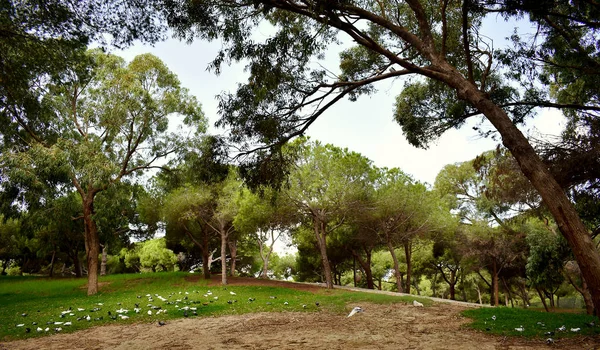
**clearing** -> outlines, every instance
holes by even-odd
[[[429,307],[416,307],[402,303],[381,305],[381,304],[359,304],[366,311],[349,318],[344,314],[336,314],[323,310],[319,312],[304,312],[258,313],[217,317],[180,319],[168,321],[166,325],[160,326],[156,323],[139,323],[131,325],[112,325],[96,327],[72,333],[58,334],[38,338],[0,343],[0,350],[17,349],[196,349],[479,349],[600,349],[600,337],[580,337],[568,339],[561,339],[550,345],[539,339],[531,340],[515,337],[508,338],[481,333],[464,327],[470,320],[460,315],[465,306],[443,303],[436,303]],[[297,288],[310,291],[320,289],[315,285],[298,284],[274,281],[236,278],[230,280],[230,285],[264,285]],[[348,311],[358,305],[347,305]],[[220,282],[213,279],[212,284]]]

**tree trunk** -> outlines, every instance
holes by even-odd
[[[49,277],[53,277],[54,265],[55,260],[56,250],[53,250],[52,255],[50,266]]]
[[[588,285],[595,309],[600,307],[600,255],[593,242],[588,231],[579,217],[574,207],[547,167],[541,160],[526,138],[510,119],[504,110],[495,104],[482,92],[474,85],[461,76],[449,85],[456,87],[459,97],[469,102],[485,115],[498,131],[502,137],[503,145],[512,153],[524,174],[536,189],[554,218],[561,232],[568,242],[579,265],[584,279]]]
[[[402,281],[402,277],[400,272],[398,259],[395,253],[394,248],[390,239],[389,240],[389,235],[386,235],[386,238],[388,249],[390,252],[393,261],[394,267],[394,274],[396,278],[397,291],[400,293],[403,293]]]
[[[550,312],[550,311],[547,304],[545,300],[545,298],[543,294],[538,287],[535,287],[536,290],[546,311],[546,312]]]
[[[583,281],[581,293],[586,307],[586,312],[589,316],[594,314],[594,307],[590,293],[587,285],[584,279]]]
[[[406,261],[407,266],[406,281],[406,293],[410,295],[411,282],[412,262],[411,264],[412,249],[411,242],[412,241],[408,240],[404,242],[404,246]]]
[[[367,288],[370,289],[375,289],[375,285],[374,283],[373,276],[371,268],[371,253],[367,251],[366,252],[366,256],[367,256],[366,260],[361,257],[353,248],[351,252],[356,260],[358,260],[359,264],[365,273],[365,276],[367,280]]]
[[[326,230],[325,223],[321,222],[318,218],[315,217],[313,218],[315,235],[317,240],[318,247],[321,254],[324,271],[326,285],[328,289],[333,289],[333,283],[330,263],[329,263],[327,255],[326,246]]]
[[[499,306],[499,298],[498,273],[496,261],[494,259],[493,263],[492,276],[493,296],[493,305],[495,306]]]
[[[231,258],[230,263],[230,276],[234,277],[236,274],[236,269],[237,249],[237,241],[236,239],[228,240],[228,244]]]
[[[79,253],[76,249],[74,252],[73,259],[73,263],[75,272],[75,276],[78,278],[81,278],[82,276],[82,268],[81,263],[79,259]]]
[[[102,244],[102,257],[100,271],[100,275],[102,276],[106,275],[107,256],[107,244],[106,242],[103,246]]]
[[[93,194],[84,199],[83,208],[85,232],[85,242],[87,259],[88,279],[88,284],[87,295],[95,295],[98,291],[98,266],[99,248],[100,244],[96,224],[92,217],[94,209],[93,208]]]
[[[450,299],[452,300],[456,300],[455,293],[456,278],[456,274],[454,270],[451,269],[451,274],[449,286],[450,286]]]
[[[226,228],[221,228],[221,233],[220,231],[221,239],[221,265],[222,285],[227,285],[227,268],[226,259],[227,245],[228,235],[225,229]]]

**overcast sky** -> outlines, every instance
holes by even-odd
[[[378,92],[372,96],[363,96],[356,102],[342,101],[322,115],[309,129],[307,133],[312,138],[360,153],[373,161],[376,166],[389,168],[396,167],[414,176],[417,180],[433,184],[438,173],[445,164],[467,161],[487,150],[495,148],[498,142],[488,139],[480,139],[472,128],[478,120],[473,120],[459,130],[450,130],[426,150],[418,149],[408,144],[399,125],[393,121],[393,110],[395,98],[401,89],[400,81],[385,81],[377,85]],[[138,45],[127,50],[113,52],[129,60],[139,54],[149,52],[159,57],[179,78],[182,83],[201,103],[211,126],[210,133],[223,133],[213,128],[214,122],[218,119],[216,95],[225,91],[234,92],[238,83],[243,83],[247,77],[241,65],[226,67],[218,77],[206,70],[208,64],[215,56],[220,46],[219,42],[207,42],[198,40],[189,45],[175,40],[168,40],[153,47]],[[559,112],[544,112],[521,128],[526,134],[534,130],[543,134],[558,134],[564,126],[564,121]],[[490,18],[485,21],[484,32],[493,39],[495,48],[505,44],[503,38],[510,36],[515,26],[520,25],[519,31],[525,31],[524,24],[505,23],[502,19]],[[325,61],[327,68],[337,70],[339,48],[332,48]],[[351,41],[342,39],[346,44]]]

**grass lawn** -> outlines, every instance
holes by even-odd
[[[579,313],[559,312],[548,312],[516,308],[499,307],[495,308],[486,308],[472,309],[464,311],[463,315],[474,320],[469,326],[475,329],[488,333],[512,336],[522,336],[531,338],[540,337],[557,339],[579,335],[591,335],[600,333],[599,323],[597,317]]]
[[[345,313],[347,303],[362,301],[376,303],[411,302],[416,299],[427,305],[432,303],[427,299],[412,297],[399,298],[392,296],[336,290],[319,289],[316,293],[290,288],[259,286],[208,286],[206,280],[193,281],[187,272],[114,275],[100,277],[100,293],[87,297],[86,279],[51,279],[36,277],[0,277],[0,340],[10,340],[41,336],[57,332],[68,332],[114,322],[125,323],[154,322],[184,317],[197,317],[247,313],[265,311],[271,312],[290,311],[313,312],[324,309],[334,312]]]

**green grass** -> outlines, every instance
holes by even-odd
[[[189,280],[190,274],[183,272],[170,273],[113,275],[100,278],[100,292],[96,295],[88,297],[85,290],[86,279],[51,279],[36,277],[0,277],[0,340],[4,341],[42,336],[55,333],[55,328],[61,327],[63,332],[70,332],[99,325],[115,323],[125,324],[130,323],[166,321],[184,317],[184,307],[189,308],[187,312],[189,317],[215,316],[266,311],[271,312],[289,311],[316,312],[323,309],[342,314],[350,311],[349,305],[365,302],[376,303],[412,302],[415,298],[427,305],[432,303],[428,300],[411,297],[399,297],[384,295],[325,289],[316,293],[288,288],[257,286],[208,287],[205,280],[194,281]],[[119,308],[130,310],[126,315],[130,318],[125,320],[118,318],[114,320],[109,317],[108,312],[114,317]],[[157,315],[156,310],[149,308],[149,304],[160,307],[168,312]],[[71,326],[57,325],[53,322],[72,322]],[[135,303],[139,304],[140,313],[134,313]],[[51,330],[38,332],[37,327]],[[61,318],[61,312],[72,309]],[[156,294],[166,298],[164,302],[159,299]],[[193,314],[192,308],[196,308],[197,316]],[[89,315],[91,320],[80,319]],[[149,301],[148,294],[152,296],[153,301]],[[152,311],[152,315],[148,315],[148,310]]]
[[[600,333],[599,323],[597,318],[586,314],[570,313],[552,313],[516,308],[497,307],[499,308],[482,308],[466,310],[461,314],[474,320],[469,327],[488,333],[509,336],[521,336],[531,338],[551,338],[556,339],[578,335],[592,335]],[[591,328],[588,324],[594,321],[596,325]],[[564,331],[557,330],[562,326],[566,327]],[[518,331],[514,329],[523,327],[523,331]],[[577,332],[570,331],[577,328],[581,329]],[[546,334],[548,332],[555,332],[552,335]]]

